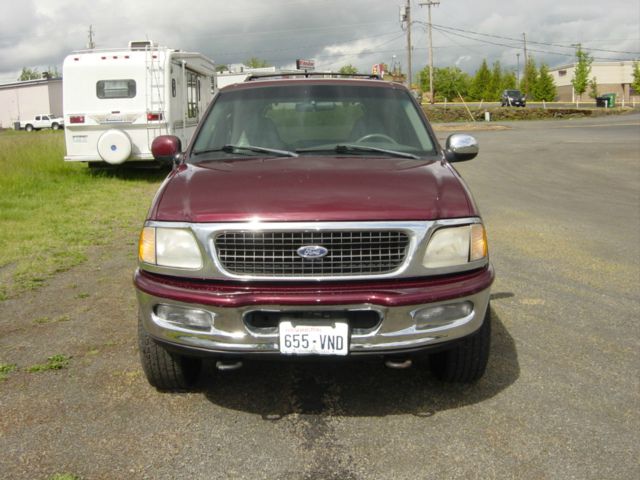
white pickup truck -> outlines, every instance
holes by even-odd
[[[20,129],[23,129],[27,131],[39,130],[45,128],[50,128],[54,130],[57,130],[64,127],[64,121],[63,117],[57,117],[51,114],[41,114],[36,116],[32,119],[20,121]]]

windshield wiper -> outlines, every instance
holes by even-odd
[[[351,144],[339,144],[332,148],[327,148],[323,147],[299,149],[295,151],[299,153],[314,152],[319,152],[328,151],[342,154],[346,153],[365,152],[374,152],[404,158],[419,159],[420,157],[410,153],[373,147]]]
[[[284,157],[298,157],[298,154],[294,152],[286,150],[273,149],[265,147],[246,145],[237,145],[227,144],[220,148],[200,150],[192,152],[195,155],[217,152],[234,153],[239,150],[242,150],[260,153],[266,153]]]

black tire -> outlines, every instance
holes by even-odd
[[[53,131],[54,130],[58,130],[60,127],[58,123],[53,123],[51,127]]]
[[[194,386],[198,378],[202,364],[201,359],[182,356],[168,351],[150,337],[144,329],[139,319],[138,328],[138,339],[140,355],[142,366],[149,383],[159,390],[172,391],[181,391],[188,390]]]
[[[458,342],[450,349],[430,355],[429,360],[431,370],[435,377],[444,382],[459,383],[472,383],[477,381],[484,375],[488,361],[490,351],[491,319],[490,306],[488,306],[482,325],[479,330],[470,336],[466,337]]]
[[[30,132],[34,130],[33,126],[31,124],[27,124],[25,127],[25,130],[28,132]]]

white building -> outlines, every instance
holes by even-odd
[[[32,118],[36,115],[43,114],[52,114],[56,116],[62,116],[63,111],[62,98],[62,78],[44,79],[21,81],[0,85],[0,128],[13,128],[15,122]]]
[[[617,98],[616,101],[619,103],[625,102],[627,104],[633,101],[635,96],[635,103],[640,102],[640,92],[636,92],[630,87],[633,80],[633,61],[619,61],[617,62],[593,62],[591,65],[591,71],[589,75],[589,79],[596,78],[598,87],[598,92],[600,95],[606,93],[615,93]],[[558,101],[575,102],[576,96],[571,81],[573,80],[575,72],[575,64],[568,64],[550,69],[550,73],[554,80],[557,89]],[[582,96],[581,101],[593,101],[589,96],[589,89]]]
[[[216,73],[215,88],[217,89],[222,88],[228,85],[244,82],[249,75],[256,74],[264,73],[262,74],[275,73],[277,69],[273,66],[256,68],[248,67],[243,64],[232,64],[228,66],[228,70]]]

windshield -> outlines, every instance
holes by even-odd
[[[506,92],[508,96],[514,97],[518,97],[521,96],[521,92],[518,90],[509,90]]]
[[[404,90],[356,85],[301,84],[295,85],[269,86],[220,92],[195,141],[190,162],[246,156],[270,156],[268,150],[284,152],[302,157],[306,155],[333,155],[402,156],[410,158],[435,154],[434,145],[419,113],[408,92]]]

